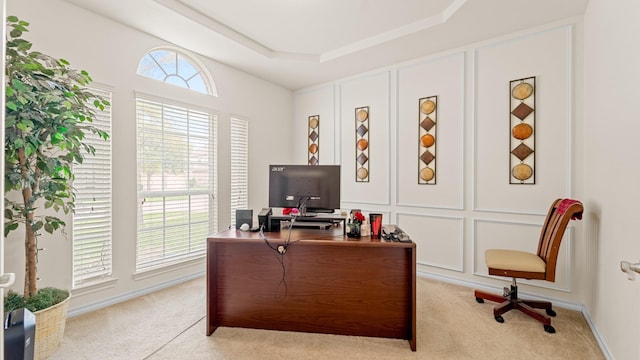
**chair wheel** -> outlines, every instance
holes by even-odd
[[[555,333],[555,328],[553,326],[549,325],[544,325],[544,329],[547,333],[551,333],[551,334]]]
[[[495,316],[495,320],[500,323],[504,323],[504,319],[503,317],[499,315],[500,316]],[[546,331],[546,327],[545,325],[545,329]]]
[[[555,311],[551,309],[547,309],[546,312],[547,315],[554,317],[557,315]]]
[[[475,299],[477,303],[484,303],[484,299],[477,297]]]

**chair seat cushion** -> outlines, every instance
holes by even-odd
[[[515,250],[493,249],[485,250],[485,259],[486,265],[490,268],[505,270],[529,272],[534,272],[545,273],[546,267],[545,261],[535,254],[527,252]]]

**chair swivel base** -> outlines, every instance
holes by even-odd
[[[526,300],[518,298],[517,293],[517,286],[511,285],[511,290],[505,287],[505,294],[501,296],[478,290],[474,292],[475,298],[478,303],[484,303],[484,299],[494,302],[501,303],[493,309],[495,320],[500,323],[504,322],[503,314],[513,309],[517,309],[542,323],[546,332],[551,333],[555,333],[555,328],[551,324],[550,318],[534,310],[535,309],[544,309],[547,315],[552,316],[556,316],[555,312],[552,308],[552,304],[547,301]]]

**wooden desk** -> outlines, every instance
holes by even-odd
[[[284,255],[272,249],[254,232],[243,232],[231,229],[209,237],[207,243],[207,335],[211,335],[218,326],[237,327],[407,339],[412,350],[416,351],[416,243],[387,242],[369,238],[353,239],[345,237],[339,227],[327,230],[294,229],[291,233],[291,244]],[[273,248],[285,244],[289,231],[264,233]]]

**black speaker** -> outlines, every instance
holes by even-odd
[[[270,208],[263,208],[259,213],[258,215],[259,227],[263,227],[263,231],[271,231],[270,217],[272,214],[272,209]]]
[[[253,225],[253,210],[251,209],[237,209],[236,212],[236,220],[235,227],[236,229],[240,229],[241,225],[247,223],[250,229]]]

